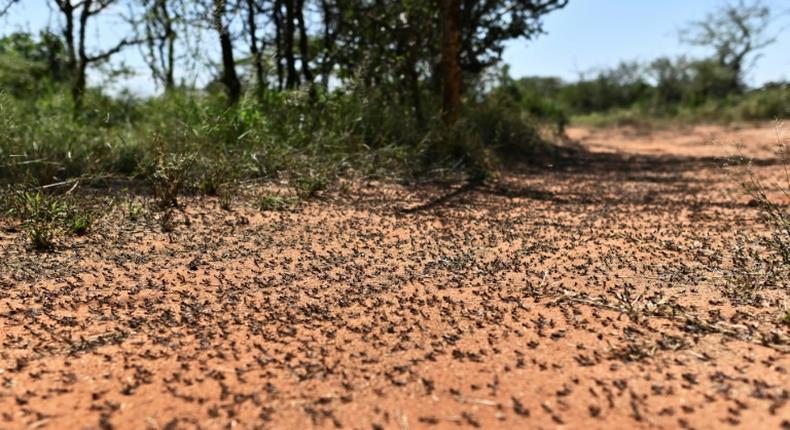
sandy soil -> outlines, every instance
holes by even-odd
[[[716,125],[687,125],[679,124],[671,128],[667,127],[652,128],[648,127],[638,128],[630,127],[601,129],[573,127],[568,130],[569,137],[583,143],[585,147],[591,151],[605,153],[636,153],[645,155],[699,157],[725,157],[741,155],[759,158],[773,158],[778,140],[786,140],[790,133],[786,124],[780,123],[767,123],[762,125],[724,127]]]
[[[787,280],[747,290],[731,277],[735,249],[766,233],[758,212],[720,167],[737,140],[745,146],[741,152],[758,157],[759,174],[776,177],[781,171],[770,157],[775,131],[768,127],[734,130],[711,127],[655,132],[573,129],[569,133],[592,151],[575,160],[507,175],[488,185],[450,190],[437,186],[404,187],[381,183],[354,183],[287,212],[261,212],[240,198],[229,212],[221,210],[216,199],[186,199],[172,232],[163,233],[155,214],[138,221],[129,220],[120,204],[85,238],[65,238],[57,253],[38,254],[26,249],[23,233],[0,229],[0,429],[352,428],[357,429],[475,428],[707,428],[790,429],[790,328],[780,322],[790,296]],[[711,144],[711,133],[730,143]],[[256,188],[247,192],[258,196],[269,190]]]

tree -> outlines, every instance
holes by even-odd
[[[238,68],[249,64],[260,97],[267,82],[265,56],[273,52],[277,89],[294,89],[304,85],[313,87],[317,82],[327,90],[331,82],[359,84],[386,103],[394,103],[412,111],[419,124],[426,124],[432,110],[440,113],[449,124],[458,119],[465,82],[475,82],[486,70],[499,62],[506,41],[518,37],[531,38],[542,32],[542,16],[567,4],[567,0],[206,0],[192,2],[177,0],[48,0],[55,4],[62,17],[62,37],[66,60],[65,75],[70,77],[76,110],[80,110],[85,89],[87,67],[110,59],[128,45],[140,43],[153,79],[167,91],[174,89],[178,56],[178,50],[190,50],[191,28],[198,27],[197,34],[212,33],[217,35],[220,49],[220,81],[232,105],[241,99],[243,84]],[[108,49],[94,53],[86,48],[86,30],[95,17],[112,6],[130,4],[127,20],[136,30],[135,39],[124,38]],[[250,54],[239,61],[237,43],[244,43]],[[20,0],[0,0],[0,12],[7,10],[4,6]]]
[[[283,0],[274,0],[274,4],[272,8],[272,21],[274,25],[275,39],[275,58],[278,87],[277,85],[278,90],[282,90],[284,88],[285,74],[283,63],[284,58],[283,23],[282,8]]]
[[[517,38],[531,38],[543,32],[542,19],[544,15],[567,5],[567,0],[517,0],[513,1],[491,0],[440,0],[442,4],[442,52],[440,69],[442,77],[443,110],[445,121],[451,124],[457,119],[461,103],[462,81],[462,71],[475,76],[499,62],[507,40]]]
[[[4,2],[0,2],[0,17],[6,14],[11,8],[14,4],[19,2],[19,0],[7,0]]]
[[[63,73],[66,65],[65,50],[61,39],[53,34],[45,31],[37,36],[23,32],[16,32],[0,38],[0,88],[9,95],[20,98],[39,97],[65,83],[66,78]]]
[[[260,7],[255,0],[244,0],[246,8],[247,18],[246,26],[249,39],[249,47],[252,61],[254,66],[256,81],[256,93],[259,97],[263,97],[263,92],[266,86],[262,50],[259,46],[258,41],[258,34],[257,16],[260,11]]]
[[[459,112],[465,81],[475,81],[486,70],[500,62],[506,40],[522,37],[529,39],[542,32],[542,16],[565,6],[568,0],[439,0],[431,1],[409,0],[321,0],[320,9],[324,18],[323,52],[318,54],[323,82],[328,82],[330,73],[344,81],[353,80],[381,94],[384,98],[411,107],[418,123],[423,123],[423,95],[437,99],[445,120],[452,123]]]
[[[461,105],[461,87],[462,81],[460,63],[461,21],[460,0],[440,0],[442,4],[442,57],[441,61],[442,81],[443,118],[448,125],[454,124],[459,116]]]
[[[299,34],[299,47],[302,73],[307,85],[313,85],[313,76],[310,65],[309,42],[304,16],[305,6],[305,0],[295,0],[295,11]]]
[[[499,62],[506,41],[519,38],[530,40],[544,32],[542,18],[547,14],[562,8],[568,4],[568,0],[461,0],[461,20],[462,32],[461,55],[461,66],[463,71],[468,73],[477,74]]]
[[[332,72],[336,63],[337,45],[338,36],[342,30],[343,20],[343,16],[341,12],[343,9],[342,0],[320,0],[320,4],[322,17],[322,49],[320,55],[320,65],[321,85],[327,90]]]
[[[237,104],[241,97],[241,82],[236,71],[236,63],[234,58],[233,45],[233,40],[228,26],[225,20],[225,15],[227,11],[227,0],[213,0],[213,5],[212,22],[215,30],[218,34],[221,48],[222,74],[221,80],[225,87],[226,93],[228,97],[228,102],[231,106]]]
[[[285,7],[285,19],[283,43],[283,47],[286,63],[286,89],[293,89],[299,86],[300,80],[296,68],[296,62],[294,52],[295,47],[294,36],[296,15],[295,17],[296,0],[283,0]]]
[[[661,57],[652,61],[647,68],[647,74],[654,82],[655,89],[654,96],[654,102],[656,106],[664,108],[680,104],[687,100],[689,83],[691,79],[689,62],[684,56],[674,60],[668,57]]]
[[[735,2],[730,2],[710,14],[703,20],[691,22],[681,33],[681,40],[689,44],[713,49],[714,53],[713,58],[720,67],[730,72],[731,77],[729,84],[731,91],[739,91],[743,89],[744,71],[748,66],[747,59],[766,47],[775,42],[775,37],[770,35],[770,25],[773,19],[771,11],[761,0],[748,1],[744,0],[739,0]]]
[[[177,10],[181,0],[141,0],[145,9],[142,21],[143,33],[140,38],[144,41],[145,51],[143,56],[151,72],[153,78],[164,87],[166,92],[171,91],[175,86],[176,41],[178,36],[176,29],[177,25],[182,21],[182,17]],[[136,27],[137,23],[132,17],[132,22]]]
[[[63,36],[66,44],[68,73],[71,79],[71,92],[75,116],[82,112],[83,98],[87,83],[87,70],[89,66],[105,62],[128,46],[139,43],[136,39],[123,38],[110,48],[105,50],[100,50],[94,53],[88,53],[86,35],[89,22],[112,6],[118,4],[118,0],[82,0],[78,2],[71,0],[53,0],[64,19]]]

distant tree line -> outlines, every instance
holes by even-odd
[[[710,55],[702,58],[678,57],[662,57],[646,62],[625,61],[611,68],[585,73],[576,82],[564,82],[557,78],[544,77],[524,78],[517,82],[505,77],[502,82],[503,90],[509,88],[512,96],[520,100],[523,109],[530,110],[537,115],[558,115],[558,110],[570,115],[584,115],[622,109],[635,109],[645,114],[674,115],[683,110],[690,111],[738,104],[749,112],[743,112],[744,119],[765,119],[786,117],[790,112],[790,88],[786,82],[772,82],[759,89],[749,88],[745,78],[750,66],[759,58],[762,50],[777,40],[771,30],[771,24],[776,15],[760,1],[751,2],[741,1],[725,4],[702,20],[690,22],[680,33],[681,42],[708,50]],[[722,113],[714,110],[712,114]]]

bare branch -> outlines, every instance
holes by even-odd
[[[8,0],[5,5],[0,6],[0,16],[2,16],[6,14],[11,8],[14,4],[18,3],[21,0]]]
[[[123,39],[117,45],[112,48],[103,52],[90,56],[86,56],[85,60],[87,63],[91,63],[103,61],[108,60],[112,56],[116,54],[125,48],[125,47],[139,44],[144,41],[140,39]]]

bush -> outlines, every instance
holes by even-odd
[[[322,89],[268,92],[262,98],[248,97],[230,109],[221,95],[178,89],[159,97],[140,99],[126,95],[108,97],[93,89],[85,95],[86,113],[72,116],[69,98],[62,90],[31,99],[0,95],[0,160],[6,168],[0,170],[0,182],[9,183],[24,181],[39,186],[72,179],[114,176],[148,181],[158,202],[166,208],[177,204],[176,195],[185,191],[219,195],[223,188],[241,180],[282,178],[290,180],[304,197],[313,196],[340,175],[393,176],[414,179],[430,175],[467,172],[477,177],[495,165],[496,154],[519,155],[521,159],[545,148],[541,127],[560,135],[566,120],[563,110],[534,94],[516,95],[508,93],[512,88],[482,92],[469,100],[460,122],[451,130],[437,117],[418,118],[412,106],[405,104],[380,90],[353,83],[331,92]],[[425,94],[423,110],[437,112],[436,100]]]
[[[694,60],[683,57],[675,58],[661,57],[645,65],[637,63],[622,63],[615,68],[599,71],[590,78],[583,77],[577,82],[566,83],[556,78],[526,78],[510,83],[504,79],[492,94],[506,93],[519,101],[521,110],[529,113],[533,119],[547,119],[557,122],[562,122],[562,115],[571,116],[582,123],[600,125],[629,125],[678,120],[685,122],[713,121],[717,122],[752,121],[785,118],[790,111],[790,91],[787,83],[773,83],[758,89],[749,90],[736,73],[710,59]]]
[[[751,197],[753,202],[762,212],[770,229],[770,236],[769,243],[781,258],[786,266],[790,267],[790,215],[787,211],[787,205],[778,204],[775,199],[770,196],[768,190],[775,189],[779,190],[780,194],[786,198],[790,198],[790,177],[786,173],[790,171],[790,144],[784,136],[778,135],[777,154],[783,165],[785,175],[777,182],[766,185],[748,166],[740,175],[741,185],[745,192]]]
[[[30,34],[17,32],[0,38],[0,87],[15,97],[40,98],[58,90],[66,81],[66,77],[62,72],[66,67],[65,47],[59,37],[49,32],[43,32],[37,38]]]
[[[57,235],[64,233],[80,236],[87,234],[96,217],[95,213],[73,204],[63,196],[37,191],[16,190],[6,194],[3,202],[6,214],[18,219],[22,228],[26,233],[31,245],[38,251],[48,251],[55,248]]]
[[[267,195],[262,198],[259,203],[259,207],[261,211],[282,211],[288,209],[296,204],[296,199],[292,198],[279,196],[275,195]]]
[[[746,121],[773,119],[781,119],[790,117],[790,85],[786,84],[781,84],[774,87],[769,86],[759,90],[752,91],[745,95],[732,109],[732,118],[737,120]]]

